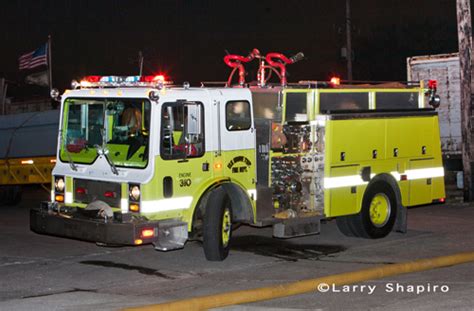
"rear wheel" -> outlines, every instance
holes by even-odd
[[[375,239],[387,236],[393,228],[396,218],[397,208],[398,204],[394,190],[388,183],[382,181],[378,181],[369,186],[364,195],[361,212],[355,215],[340,217],[337,221],[338,228],[344,235]]]
[[[232,233],[232,213],[230,201],[226,193],[221,187],[212,191],[205,210],[203,226],[203,246],[206,259],[213,261],[222,261],[227,257],[229,252]]]

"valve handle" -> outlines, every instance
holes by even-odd
[[[293,63],[295,63],[304,59],[305,56],[304,55],[302,52],[300,52],[294,55],[289,58],[292,62]]]

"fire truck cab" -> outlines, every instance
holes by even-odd
[[[168,86],[161,76],[147,77],[111,77],[89,76],[62,95],[58,150],[50,201],[30,211],[30,223],[32,231],[114,245],[130,245],[153,244],[156,249],[164,251],[182,248],[188,239],[201,239],[207,260],[223,260],[228,256],[234,224],[243,223],[258,227],[273,226],[273,236],[283,238],[319,233],[321,220],[334,218],[343,235],[380,239],[393,231],[406,232],[407,207],[445,201],[444,185],[437,112],[428,104],[435,101],[436,85],[425,87],[423,83],[340,84],[336,81],[328,82],[306,81],[290,85],[285,82],[279,85],[245,85],[240,81],[237,87],[204,86],[199,88]]]

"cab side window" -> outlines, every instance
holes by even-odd
[[[165,103],[162,108],[161,133],[161,156],[165,159],[175,159],[199,157],[203,155],[205,151],[204,136],[204,111],[202,103]]]
[[[251,118],[250,105],[248,101],[230,101],[226,103],[226,126],[227,130],[232,131],[248,130],[251,126]]]

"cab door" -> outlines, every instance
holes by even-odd
[[[186,209],[190,207],[192,201],[195,200],[196,196],[205,181],[213,177],[211,168],[213,159],[212,153],[208,150],[209,146],[206,142],[205,123],[210,116],[207,111],[208,107],[207,99],[203,98],[199,100],[184,100],[173,102],[163,103],[161,112],[160,160],[157,167],[158,175],[162,181],[162,197],[166,199],[172,199],[173,204],[178,204],[172,209]]]
[[[250,98],[246,98],[245,93],[240,96],[225,96],[221,99],[219,112],[220,118],[219,126],[220,130],[220,147],[222,154],[223,174],[232,181],[238,183],[246,189],[250,196],[255,198],[256,194],[255,175],[256,170],[255,155],[255,132]]]

